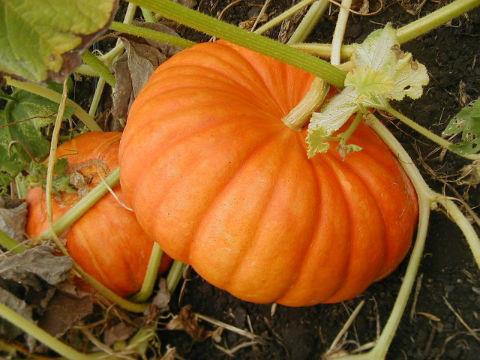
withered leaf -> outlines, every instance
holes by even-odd
[[[155,69],[169,57],[181,50],[181,48],[174,46],[132,36],[124,35],[121,39],[125,47],[125,52],[115,63],[113,68],[116,80],[116,84],[112,94],[113,101],[112,114],[115,120],[123,124],[127,116],[128,110],[131,104],[145,84]],[[136,25],[178,36],[176,32],[170,28],[160,23],[137,23]]]
[[[7,203],[2,199],[0,197],[0,230],[4,232],[13,239],[19,242],[24,241],[24,230],[26,222],[27,208],[26,203],[23,202]]]
[[[28,287],[29,286],[39,290],[40,286],[39,278],[51,285],[55,285],[61,282],[67,278],[69,272],[72,267],[72,260],[66,256],[57,256],[52,253],[52,248],[43,245],[31,248],[21,253],[2,257],[0,259],[0,277],[6,280],[10,280]]]
[[[136,329],[132,326],[128,325],[123,322],[121,322],[107,329],[104,334],[104,343],[108,346],[112,346],[115,342],[119,341],[123,341],[128,339],[132,336]]]
[[[0,287],[0,303],[4,304],[28,320],[32,320],[32,307],[30,306],[24,301],[16,297],[16,296]],[[23,332],[13,325],[6,321],[0,318],[0,335],[5,336],[11,339],[15,338]]]
[[[166,328],[169,330],[178,330],[185,331],[189,335],[196,341],[203,341],[212,335],[212,333],[199,325],[197,318],[191,309],[191,304],[183,307],[177,315],[167,324]]]
[[[83,318],[92,313],[93,309],[93,299],[89,296],[85,296],[80,298],[57,291],[51,300],[47,309],[40,321],[38,325],[51,334],[58,337],[64,334],[74,325]]]

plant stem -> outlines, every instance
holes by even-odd
[[[116,168],[101,182],[64,214],[54,223],[52,227],[40,235],[39,240],[46,240],[52,236],[52,231],[59,236],[64,233],[67,229],[81,217],[105,195],[109,192],[109,188],[113,188],[119,183],[120,169]]]
[[[16,253],[20,253],[26,250],[27,248],[22,244],[11,238],[8,234],[1,230],[0,231],[0,246],[8,251],[10,251]]]
[[[269,21],[254,31],[257,34],[262,34],[279,24],[284,20],[292,16],[303,8],[317,0],[303,0],[298,3],[294,5],[279,15]]]
[[[398,41],[402,44],[417,38],[447,23],[451,20],[479,6],[480,6],[480,0],[456,0],[451,3],[415,21],[397,29]],[[332,44],[310,43],[302,43],[300,44],[292,44],[291,46],[297,49],[325,58],[330,58]],[[343,45],[341,49],[341,59],[347,59],[353,54],[353,45]]]
[[[336,25],[332,41],[331,58],[330,62],[334,65],[339,65],[341,62],[341,49],[346,28],[348,20],[349,15],[349,11],[353,0],[342,0]]]
[[[98,107],[99,104],[104,90],[106,81],[103,77],[100,77],[97,82],[91,104],[90,103],[89,114],[90,116],[95,117]]]
[[[153,14],[150,10],[147,9],[142,7],[141,10],[143,17],[145,21],[146,22],[155,23],[156,21],[156,20]]]
[[[16,87],[16,88],[27,91],[45,98],[57,103],[61,102],[61,95],[55,91],[33,83],[20,81],[13,79],[9,77],[5,77],[7,85]],[[74,114],[82,121],[89,130],[94,131],[103,131],[90,115],[83,110],[80,106],[71,100],[67,98],[66,102],[69,108],[71,108],[74,110]]]
[[[129,24],[125,24],[117,22],[112,22],[109,29],[116,31],[140,37],[148,39],[157,41],[161,43],[165,43],[185,48],[195,45],[195,42],[185,39],[179,36],[172,35],[144,27],[137,26]]]
[[[184,270],[186,266],[185,264],[177,260],[175,261],[174,261],[168,273],[166,282],[168,292],[172,294],[175,290],[177,286],[183,275]]]
[[[85,64],[81,64],[81,65],[77,67],[74,71],[78,74],[91,77],[98,77],[99,75],[89,66]]]
[[[397,35],[401,44],[402,43],[406,42],[425,34],[430,31],[447,23],[451,20],[479,6],[480,6],[480,0],[456,0],[451,3],[442,7],[439,9],[397,30]]]
[[[68,89],[67,84],[68,76],[63,83],[63,88],[58,110],[54,125],[50,147],[50,151],[48,159],[47,171],[46,180],[46,197],[47,219],[48,224],[50,229],[52,228],[53,220],[53,206],[52,197],[53,177],[54,167],[56,160],[56,153],[59,137],[62,122],[65,109],[66,102]]]
[[[89,66],[100,76],[111,86],[114,87],[116,82],[115,78],[106,65],[98,58],[89,51],[88,50],[83,53],[82,58],[83,62]]]
[[[213,36],[219,37],[250,49],[259,52],[295,66],[299,67],[323,79],[334,86],[342,87],[345,79],[345,72],[322,60],[296,50],[288,46],[273,40],[239,28],[233,25],[225,23],[214,18],[190,9],[168,0],[129,0],[139,5],[147,7],[166,18],[206,33]]]
[[[443,148],[448,150],[458,155],[470,160],[476,160],[480,159],[480,154],[464,154],[457,151],[454,147],[452,143],[445,139],[433,133],[426,128],[394,109],[390,106],[386,107],[388,108],[383,109],[391,115],[395,117],[403,123],[411,128],[420,134]]]
[[[0,302],[0,316],[47,346],[67,359],[74,360],[91,360],[93,357],[81,353],[57,339],[36,325],[31,321],[26,319],[4,304]]]
[[[323,103],[330,87],[320,78],[315,78],[312,82],[310,89],[302,99],[282,120],[282,121],[286,126],[295,131],[300,131],[303,127],[310,119],[313,112]]]
[[[160,246],[157,242],[154,242],[147,269],[142,286],[139,292],[132,297],[131,300],[137,302],[145,302],[151,296],[158,276],[158,272],[160,267],[163,253]]]
[[[356,115],[354,119],[347,129],[342,133],[339,136],[339,140],[343,141],[344,144],[346,144],[364,118],[364,113],[363,113],[359,111]]]
[[[328,0],[318,0],[313,3],[292,35],[287,43],[288,44],[292,44],[301,42],[305,41],[322,17],[328,7],[330,3]]]
[[[474,257],[478,267],[480,268],[480,242],[479,238],[472,225],[460,210],[456,204],[450,199],[442,195],[435,198],[435,202],[441,205],[446,211],[448,215],[459,227],[463,233]]]

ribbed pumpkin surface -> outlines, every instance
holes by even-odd
[[[68,252],[83,269],[113,291],[123,296],[136,292],[141,287],[148,263],[153,242],[143,231],[137,222],[134,214],[123,207],[119,203],[111,194],[107,194],[72,226],[66,234]],[[70,172],[77,172],[82,175],[89,190],[97,185],[112,170],[118,167],[118,149],[121,133],[109,133],[91,132],[80,136],[58,147],[57,157],[67,159]],[[47,227],[45,194],[42,188],[38,187],[29,191],[27,198],[29,213],[26,230],[28,235],[33,238],[41,234]],[[76,192],[53,196],[54,220],[62,215],[81,199]],[[113,189],[119,198],[123,196],[120,187],[118,186]],[[163,271],[169,264],[170,260],[165,257],[162,264]]]
[[[158,68],[132,106],[120,147],[121,181],[126,200],[134,209],[141,225],[171,257],[190,264],[206,280],[242,299],[258,303],[277,302],[284,305],[299,306],[350,299],[363,291],[372,283],[393,271],[407,253],[417,219],[417,201],[415,192],[395,157],[370,128],[362,124],[349,141],[362,147],[363,151],[351,154],[344,160],[337,154],[335,143],[328,153],[307,159],[305,147],[305,132],[294,132],[280,121],[302,98],[310,87],[312,76],[300,70],[251,51],[221,41],[197,45],[176,55]]]

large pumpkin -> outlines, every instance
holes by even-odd
[[[121,183],[127,201],[134,209],[141,225],[171,257],[190,264],[206,280],[244,300],[261,303],[276,302],[286,305],[297,306],[337,302],[352,298],[395,269],[407,253],[417,219],[417,199],[413,188],[394,155],[369,127],[361,125],[349,141],[364,148],[342,159],[333,143],[330,152],[307,159],[304,132],[296,132],[286,127],[281,120],[305,96],[313,77],[304,71],[226,42],[222,41],[197,45],[176,55],[158,68],[132,106],[120,145]]]
[[[134,214],[123,206],[111,194],[107,194],[76,222],[70,228],[66,234],[68,252],[72,257],[84,270],[113,291],[122,296],[134,293],[141,288],[154,241],[145,234],[137,222]],[[89,132],[59,146],[57,153],[58,157],[67,159],[70,172],[75,172],[78,179],[85,182],[84,192],[96,186],[112,170],[118,166],[118,149],[121,133],[107,132]],[[26,230],[28,235],[33,238],[41,234],[47,227],[45,193],[41,187],[30,189],[27,196],[29,211]],[[62,215],[81,199],[76,191],[75,193],[64,193],[53,197],[53,216],[54,220]],[[116,186],[113,190],[120,200],[123,196],[120,187]],[[169,265],[170,260],[164,257],[161,267],[164,271]]]

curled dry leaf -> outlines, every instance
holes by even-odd
[[[72,267],[72,262],[70,258],[66,256],[57,256],[53,254],[50,247],[41,245],[27,250],[21,253],[0,258],[0,278],[7,280],[13,281],[26,287],[32,287],[39,290],[41,284],[40,279],[50,285],[56,285],[63,281],[67,278],[69,272]]]
[[[30,306],[24,301],[20,299],[8,291],[0,287],[0,303],[4,304],[15,311],[22,316],[27,319],[32,320],[32,307]],[[0,318],[0,336],[4,336],[12,340],[23,332],[21,330]]]
[[[115,120],[123,124],[127,116],[130,105],[143,87],[155,69],[168,58],[182,49],[174,46],[132,36],[122,36],[121,39],[125,47],[125,53],[118,59],[114,65],[114,72],[117,82],[112,94],[113,100],[112,114]],[[156,23],[137,23],[136,25],[178,36],[176,32],[170,28],[162,24]]]
[[[39,324],[42,328],[51,334],[58,337],[64,334],[79,321],[93,312],[93,302],[91,296],[85,296],[80,298],[60,292],[56,292],[49,304]]]
[[[136,329],[132,326],[128,325],[123,322],[122,322],[110,327],[105,331],[104,336],[104,342],[107,346],[111,346],[115,343],[119,341],[124,341],[130,338],[134,333]]]
[[[24,241],[24,227],[25,229],[27,210],[26,203],[20,202],[5,201],[0,197],[0,230],[18,242]]]
[[[184,331],[191,336],[193,340],[198,341],[203,341],[212,335],[212,332],[207,330],[199,325],[197,318],[191,309],[191,304],[183,307],[177,315],[167,324],[166,328],[169,330],[177,330]]]

